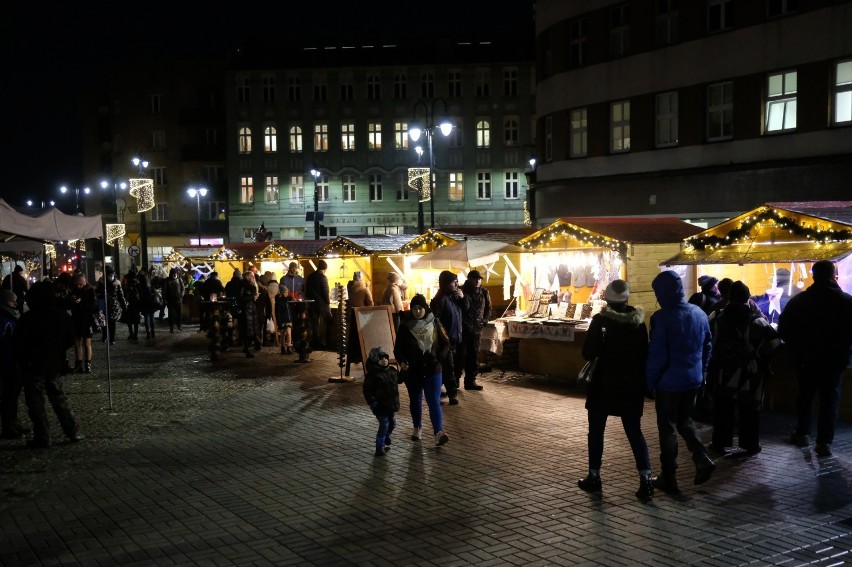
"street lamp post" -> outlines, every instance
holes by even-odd
[[[453,126],[445,117],[436,126],[435,119],[436,104],[440,102],[443,106],[442,115],[446,115],[448,109],[446,101],[440,97],[432,100],[431,105],[427,105],[426,101],[421,100],[416,103],[414,109],[412,125],[409,132],[412,141],[416,143],[422,134],[425,134],[428,148],[429,158],[428,166],[429,174],[430,228],[434,228],[435,224],[434,211],[434,199],[435,195],[433,179],[434,160],[433,149],[433,134],[437,127],[446,138],[452,132]],[[424,232],[423,221],[422,201],[419,201],[418,216],[418,229],[421,234]],[[418,111],[421,107],[426,117],[421,127],[418,122]]]
[[[102,180],[100,184],[101,188],[105,190],[109,188],[112,184],[112,196],[114,223],[118,223],[118,214],[117,191],[120,188],[123,192],[127,187],[127,183],[123,181],[118,182],[113,179],[112,181]],[[120,265],[120,250],[122,239],[116,239],[114,246],[113,267],[116,274],[121,274]]]
[[[147,230],[146,215],[144,211],[140,212],[141,259],[141,266],[143,270],[147,271],[148,258],[147,243]],[[138,157],[134,157],[131,161],[135,166],[137,166],[140,178],[144,175],[144,169],[148,168],[149,162]]]
[[[80,241],[78,238],[75,242],[76,268],[79,270],[82,269],[82,262]],[[74,188],[75,198],[75,215],[82,215],[80,204],[80,194],[81,190],[78,186]],[[70,191],[67,186],[60,187],[60,192],[64,194]],[[84,194],[88,194],[91,192],[90,188],[87,186],[81,189]]]
[[[195,198],[197,202],[197,233],[198,239],[197,244],[200,245],[201,243],[201,214],[200,199],[208,193],[207,189],[203,187],[199,188],[191,187],[187,189],[187,193],[191,198]]]
[[[320,171],[316,169],[312,169],[310,172],[314,179],[313,217],[314,227],[314,239],[319,241],[320,235],[319,204],[318,179],[320,175]]]

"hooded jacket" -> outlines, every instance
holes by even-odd
[[[592,318],[583,351],[583,356],[588,360],[599,358],[592,381],[588,386],[586,408],[610,415],[621,416],[641,416],[644,408],[645,374],[648,349],[648,335],[645,323],[645,312],[640,308],[625,306],[617,310],[607,306]]]
[[[788,344],[792,361],[797,364],[806,364],[821,363],[831,368],[843,368],[848,364],[852,345],[852,296],[842,291],[836,281],[815,281],[808,289],[790,299],[780,316],[778,330],[783,340]]]
[[[658,390],[666,392],[681,392],[696,389],[702,385],[710,358],[712,339],[707,315],[698,307],[684,301],[684,292],[681,278],[673,271],[664,271],[653,280],[652,286],[661,309],[652,315],[650,322],[650,339],[647,366],[647,390],[651,392]]]
[[[398,387],[398,372],[394,366],[380,366],[379,358],[388,356],[382,348],[376,347],[370,351],[366,364],[367,371],[363,385],[363,393],[366,401],[376,414],[393,414],[400,410],[400,401]]]

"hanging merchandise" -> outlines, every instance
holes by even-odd
[[[505,268],[504,266],[503,287],[503,300],[506,301],[511,299],[511,277],[509,273],[509,269],[507,265]]]

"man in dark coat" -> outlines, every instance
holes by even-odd
[[[330,299],[328,279],[325,273],[328,266],[324,260],[318,260],[317,265],[317,270],[308,276],[304,283],[305,299],[313,301],[308,310],[309,320],[313,345],[315,349],[324,349],[327,345],[326,335],[328,325],[332,318],[330,308]]]
[[[489,323],[491,312],[491,299],[488,290],[482,286],[482,277],[479,271],[471,270],[462,288],[466,304],[466,308],[463,314],[462,329],[462,341],[459,347],[460,351],[459,358],[463,360],[464,376],[464,389],[478,391],[484,387],[476,383],[476,378],[478,371],[478,356],[481,334],[481,330]]]
[[[25,300],[25,296],[27,292],[28,284],[27,280],[23,275],[24,268],[20,265],[16,265],[12,273],[4,277],[2,284],[0,287],[8,289],[14,292],[17,298],[17,309],[22,313]]]
[[[450,405],[458,404],[457,394],[460,376],[464,362],[459,356],[461,351],[458,347],[462,341],[462,325],[464,313],[466,307],[464,294],[458,286],[457,276],[452,272],[446,270],[439,273],[439,289],[430,303],[430,308],[435,317],[439,320],[448,335],[450,346],[449,353],[441,362],[443,383],[446,390]]]
[[[815,262],[812,269],[814,283],[805,291],[791,298],[780,316],[778,329],[782,339],[788,344],[790,356],[796,368],[799,391],[797,401],[797,423],[791,439],[793,443],[803,447],[808,445],[812,419],[812,407],[814,396],[819,396],[819,414],[817,424],[816,453],[821,457],[830,456],[838,412],[843,371],[848,366],[852,341],[852,296],[842,291],[838,284],[835,264],[828,260]]]

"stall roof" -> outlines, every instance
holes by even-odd
[[[653,244],[676,243],[701,231],[700,227],[685,222],[675,217],[565,217],[558,219],[577,226],[588,229],[596,233],[634,244]]]
[[[781,207],[779,203],[771,203],[759,207],[686,239],[686,249],[661,264],[668,265],[707,264],[732,264],[810,261],[825,259],[837,260],[852,254],[852,225],[800,212],[804,210],[819,210],[825,213],[832,209],[841,209],[845,207],[826,207],[824,203],[811,203],[812,207],[806,207],[804,203],[784,203],[789,206],[797,206],[799,211]]]
[[[286,249],[297,257],[317,257],[320,249],[330,242],[328,239],[285,239],[283,240],[275,240],[274,242]]]
[[[794,202],[774,202],[768,203],[766,205],[825,219],[836,221],[852,225],[852,201],[815,201],[805,202],[798,201]]]
[[[220,251],[224,247],[220,246],[199,246],[183,246],[173,247],[172,254],[177,254],[186,259],[202,259],[207,260]]]

